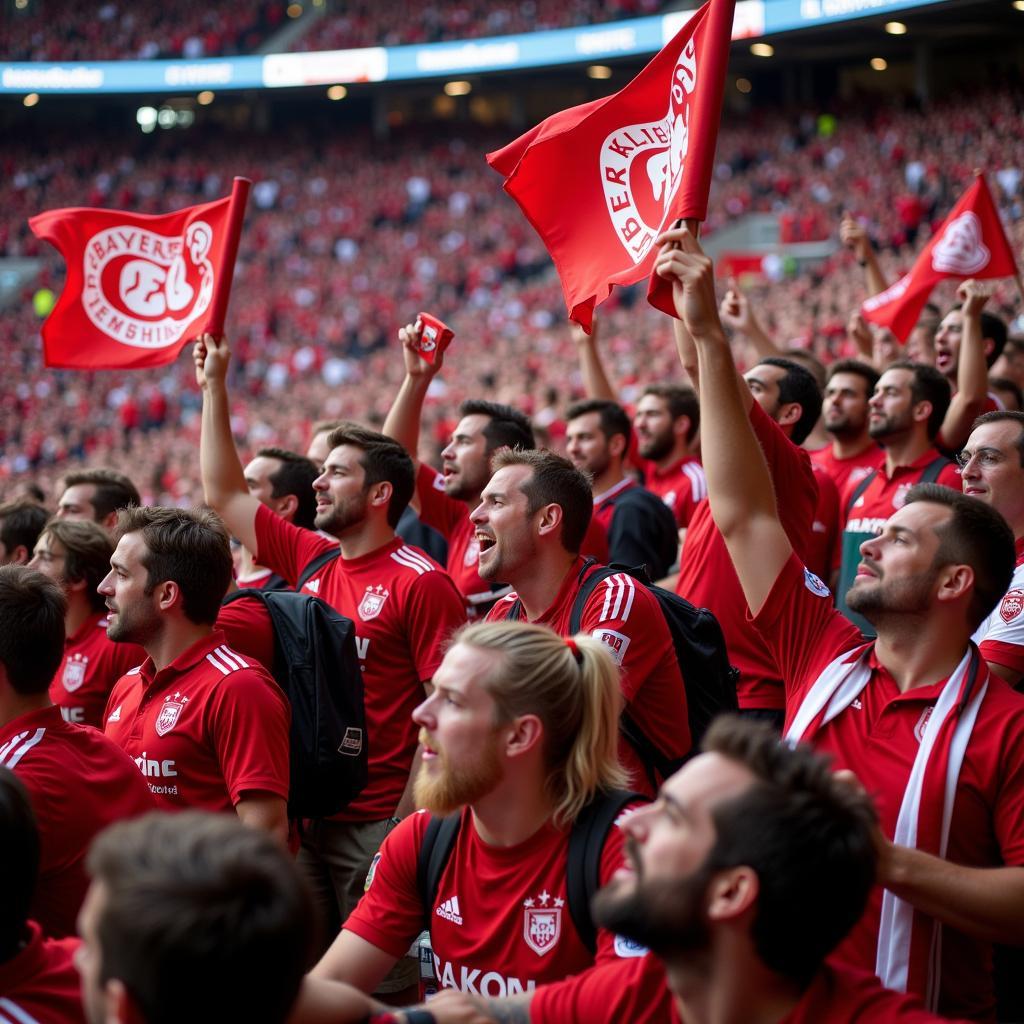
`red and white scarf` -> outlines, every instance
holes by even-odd
[[[893,838],[894,843],[945,858],[958,779],[976,718],[988,686],[988,674],[973,642],[942,690],[926,723],[902,801]],[[942,925],[926,914],[915,914],[913,906],[884,889],[875,972],[888,989],[920,993],[933,1011],[939,1001]],[[827,666],[802,701],[787,732],[787,743],[812,742],[818,730],[847,708],[869,683],[872,672],[870,661],[873,643],[839,656]]]

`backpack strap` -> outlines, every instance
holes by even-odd
[[[507,621],[518,621],[521,617],[523,607],[521,601],[518,597],[510,606],[506,614],[505,619]]]
[[[945,466],[952,461],[945,456],[940,454],[925,467],[918,482],[919,483],[935,483]]]
[[[858,498],[864,493],[871,482],[877,475],[877,469],[873,469],[861,479],[848,500],[845,512],[847,520]]]
[[[453,850],[461,825],[461,813],[457,812],[445,817],[431,816],[419,850],[417,861],[417,889],[420,895],[423,912],[423,928],[429,932],[432,920],[432,910],[437,894],[440,878]]]
[[[340,556],[340,546],[324,551],[309,562],[303,569],[298,578],[294,589],[298,591],[318,572],[327,564]]]
[[[597,586],[606,579],[620,571],[629,571],[609,566],[601,567],[588,577],[587,574],[591,567],[598,564],[596,559],[588,557],[585,562],[578,576],[579,588],[570,613],[569,636],[574,636],[580,631],[583,613],[587,602]]]
[[[630,791],[613,790],[599,793],[579,814],[570,833],[566,876],[568,909],[579,938],[585,947],[593,954],[596,950],[596,928],[591,915],[590,905],[593,896],[601,886],[600,871],[603,852],[608,833],[627,804],[645,798]]]

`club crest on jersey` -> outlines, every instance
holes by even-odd
[[[974,212],[966,210],[948,224],[932,250],[932,267],[939,272],[968,276],[975,273],[986,266],[990,258],[990,251],[982,241],[983,233],[980,220]]]
[[[479,563],[480,547],[479,542],[476,538],[472,538],[468,543],[464,555],[464,567],[469,568],[475,566]]]
[[[592,631],[592,636],[608,647],[616,663],[621,666],[627,649],[630,642],[630,638],[615,630],[598,628]]]
[[[109,228],[95,234],[85,245],[82,306],[90,321],[105,335],[115,341],[135,348],[152,349],[166,348],[178,342],[192,322],[209,308],[213,293],[214,271],[209,255],[214,239],[212,227],[204,221],[194,221],[185,231],[184,238],[166,236],[138,227],[125,225]]]
[[[545,890],[537,897],[524,900],[524,929],[523,934],[526,944],[539,956],[545,955],[553,949],[560,938],[562,913],[565,901],[558,897],[553,897]]]
[[[69,692],[74,692],[83,685],[89,658],[84,655],[75,653],[67,662],[62,677],[62,682],[65,689]]]
[[[174,697],[168,696],[164,698],[165,702],[155,722],[155,730],[158,736],[163,737],[175,727],[183,710],[190,698],[182,697],[180,693],[175,693]]]
[[[376,587],[368,586],[364,595],[358,607],[358,614],[362,620],[367,621],[377,617],[380,613],[389,594],[387,588],[377,585]]]
[[[999,611],[1001,619],[1008,623],[1012,621],[1018,617],[1024,609],[1024,590],[1016,588],[1010,590],[1002,600]]]
[[[642,262],[665,225],[671,205],[681,183],[688,149],[688,131],[690,116],[689,98],[697,83],[696,42],[691,38],[680,55],[672,76],[666,115],[661,120],[627,125],[613,131],[605,139],[600,151],[600,174],[608,210],[616,235],[635,265]]]
[[[895,511],[901,508],[906,504],[908,493],[914,485],[907,483],[899,486],[894,493],[892,500],[892,506]]]

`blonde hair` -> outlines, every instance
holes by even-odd
[[[557,827],[567,827],[599,791],[626,787],[627,776],[618,759],[618,727],[622,701],[618,668],[606,646],[584,633],[573,638],[578,656],[564,639],[545,626],[505,621],[470,624],[455,635],[452,642],[501,653],[499,665],[481,682],[496,703],[496,716],[501,723],[526,714],[538,715],[544,727],[544,755],[548,770],[545,785],[554,808],[553,820]]]

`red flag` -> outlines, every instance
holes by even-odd
[[[905,342],[911,333],[930,294],[939,281],[948,278],[998,278],[1016,275],[1017,271],[1015,260],[984,178],[979,174],[974,183],[964,194],[918,258],[911,271],[884,291],[866,300],[861,306],[861,314],[867,320],[889,328],[901,342]]]
[[[677,218],[705,219],[735,0],[709,0],[670,42],[628,85],[614,95],[556,113],[501,150],[487,155],[488,163],[507,178],[503,187],[514,198],[542,238],[558,270],[570,317],[590,332],[594,308],[610,294],[612,284],[632,284],[651,274],[656,254],[654,239]]]
[[[34,235],[53,244],[66,260],[66,284],[54,309],[42,327],[45,364],[50,367],[94,370],[154,367],[173,362],[187,342],[206,331],[218,334],[222,331],[248,189],[249,180],[236,178],[231,197],[164,215],[145,215],[105,209],[70,208],[47,211],[28,220]]]

